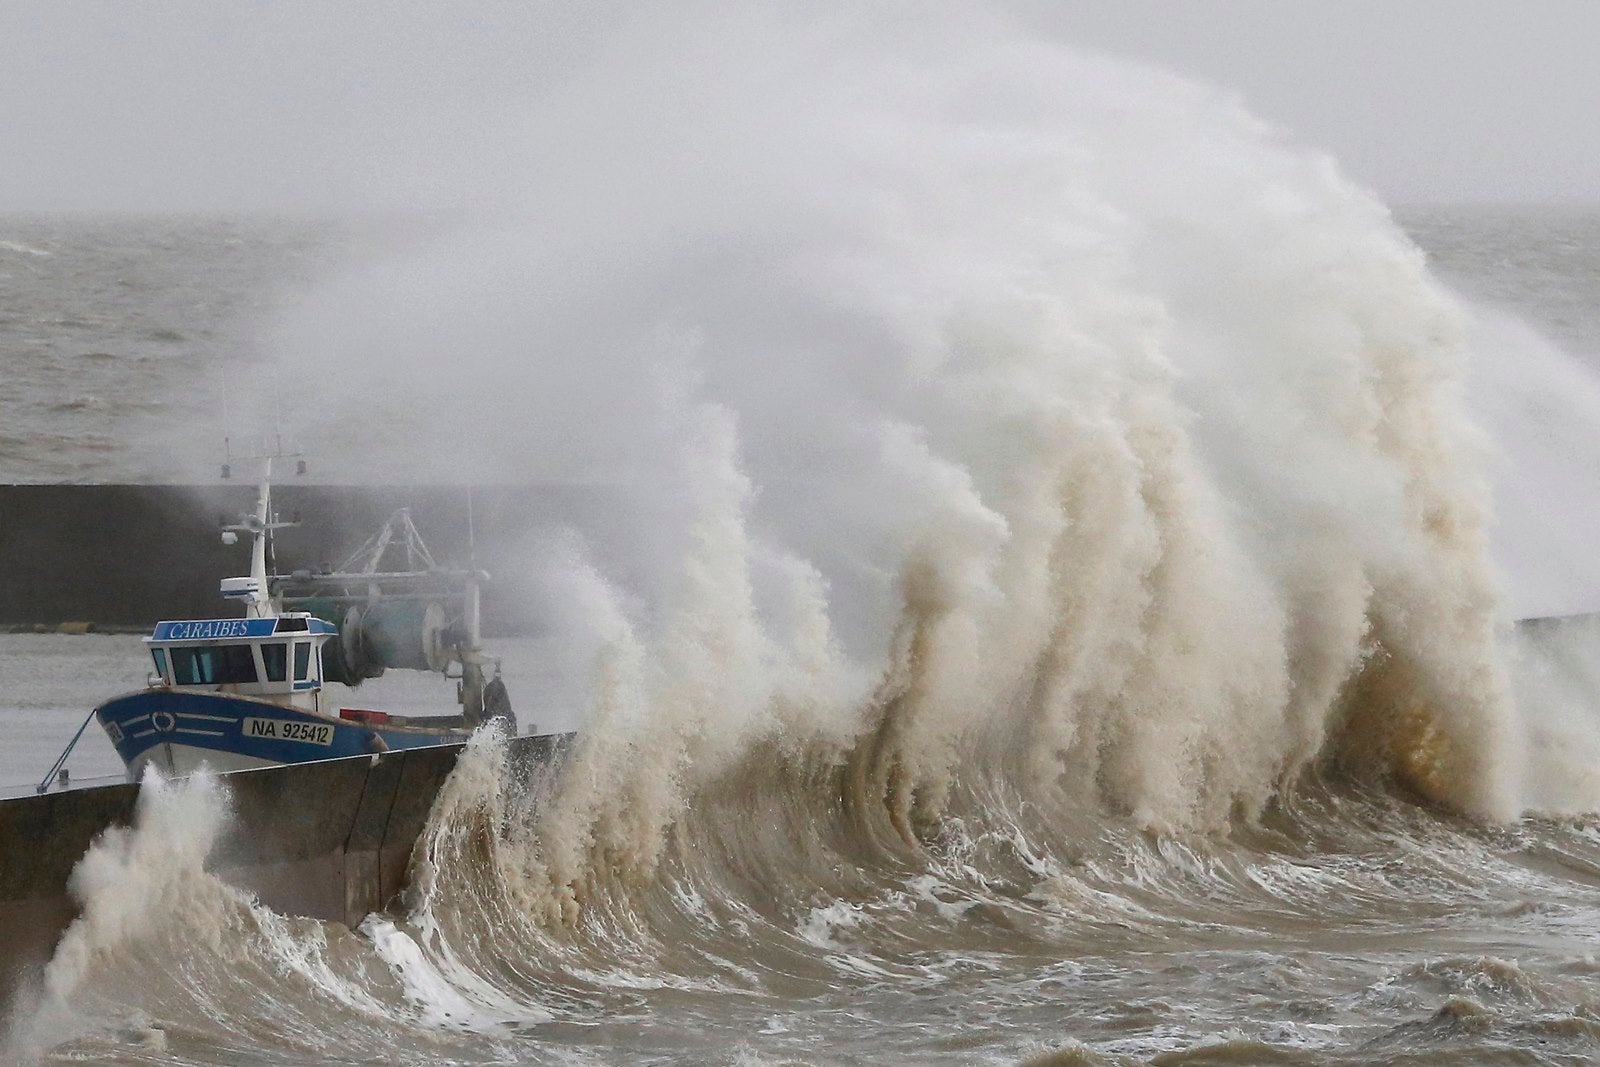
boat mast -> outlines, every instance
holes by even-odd
[[[270,583],[271,569],[275,567],[272,539],[274,530],[300,525],[296,522],[279,522],[273,510],[271,499],[271,483],[274,459],[292,455],[279,450],[245,458],[260,460],[263,466],[254,513],[244,515],[240,524],[224,527],[223,538],[225,544],[234,544],[238,534],[245,533],[253,537],[250,573],[247,577],[223,579],[220,590],[225,598],[244,600],[246,618],[276,618],[281,612],[281,601],[274,596]],[[305,463],[301,459],[296,466],[296,474],[305,474]],[[229,463],[222,467],[222,476],[227,479],[231,472]]]
[[[258,499],[254,522],[248,525],[253,536],[252,557],[250,576],[253,588],[246,606],[247,617],[258,618],[275,616],[268,587],[267,556],[272,527],[272,519],[270,499],[271,491],[272,458],[269,454],[264,460],[263,474],[258,489]]]

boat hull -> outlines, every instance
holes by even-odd
[[[167,776],[187,775],[204,766],[220,772],[299,763],[462,742],[469,734],[459,729],[427,729],[356,722],[286,707],[259,698],[221,693],[199,693],[157,688],[120,696],[97,707],[95,715],[127,767],[129,780],[136,780],[150,763]]]

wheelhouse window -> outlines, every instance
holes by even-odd
[[[254,657],[248,644],[190,647],[175,647],[170,650],[174,679],[177,685],[200,685],[254,683],[258,681]]]
[[[306,641],[296,641],[294,649],[294,677],[296,681],[303,681],[307,679],[309,669],[310,643]]]
[[[265,677],[268,682],[282,682],[286,679],[287,657],[287,642],[263,642],[260,646]]]
[[[167,674],[167,658],[166,649],[152,649],[152,655],[155,666],[155,670],[157,674],[165,678]]]

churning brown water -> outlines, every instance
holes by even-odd
[[[24,220],[0,250],[19,303],[68,300],[110,240],[149,243],[147,262],[223,294],[192,306],[272,318],[232,352],[234,326],[210,326],[237,366],[315,385],[279,414],[338,479],[477,465],[505,478],[611,480],[632,494],[607,527],[530,538],[527,564],[547,580],[552,684],[584,725],[563,773],[531,782],[506,774],[493,741],[476,742],[436,805],[407,898],[355,930],[272,914],[202,872],[207,845],[226,824],[226,789],[212,780],[149,785],[137,829],[98,844],[74,878],[86,913],[11,1026],[11,1054],[66,1063],[1582,1063],[1600,1054],[1600,796],[1595,631],[1587,622],[1512,630],[1515,616],[1600,607],[1587,545],[1596,526],[1592,283],[1600,264],[1592,215],[1418,212],[1405,231],[1375,199],[1220,95],[1141,68],[1037,44],[980,19],[895,40],[749,16],[712,42],[649,18],[515,119],[545,161],[481,189],[488,217],[314,282],[315,237],[268,238],[272,225]],[[6,403],[26,422],[75,365],[122,384],[99,405],[132,403],[152,366],[142,443],[172,438],[158,414],[209,357],[175,342],[195,326],[88,345],[38,311],[25,332],[8,319]],[[150,476],[152,452],[131,440],[39,446],[33,429],[0,441],[23,475]],[[244,298],[242,255],[271,275],[293,242],[292,281],[309,291],[270,316]],[[65,370],[17,374],[35,351]]]

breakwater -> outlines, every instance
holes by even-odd
[[[209,870],[279,912],[356,925],[367,914],[382,910],[404,888],[412,852],[437,794],[454,767],[462,745],[434,747],[236,772],[222,776],[232,800],[233,819],[206,863]],[[60,936],[78,912],[67,885],[72,871],[97,836],[110,827],[131,825],[141,786],[119,783],[0,800],[0,1007],[15,991],[38,979]],[[571,734],[511,738],[510,764],[528,781],[556,763]]]
[[[247,550],[220,542],[220,529],[254,508],[255,485],[237,481],[214,485],[0,485],[0,627],[146,628],[161,618],[209,617],[226,607],[217,594],[220,579],[248,572]],[[274,500],[284,520],[299,518],[301,526],[280,531],[276,538],[277,568],[282,573],[337,564],[376,531],[394,510],[406,506],[440,566],[475,566],[491,573],[482,604],[483,629],[488,636],[524,636],[537,633],[543,624],[525,560],[529,544],[545,530],[561,526],[593,526],[609,505],[606,490],[583,486],[336,486],[285,483],[274,486]]]

